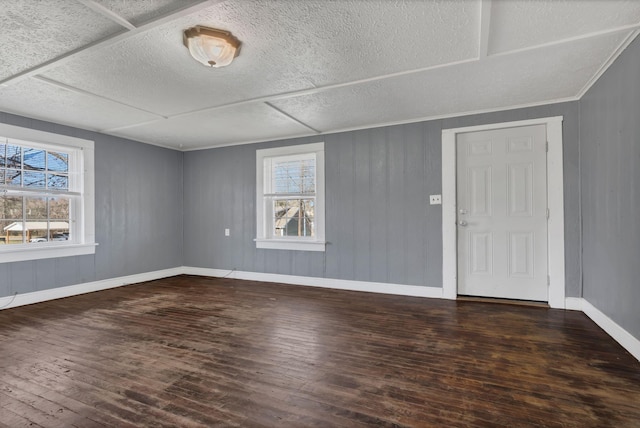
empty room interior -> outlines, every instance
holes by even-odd
[[[0,0],[0,427],[470,427],[475,426],[640,427],[640,37],[640,1],[634,0]]]

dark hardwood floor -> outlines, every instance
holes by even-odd
[[[28,306],[0,311],[0,427],[137,427],[141,426],[272,427],[452,427],[461,426],[640,427],[640,364],[582,313],[502,304],[413,298],[191,276],[181,276]]]

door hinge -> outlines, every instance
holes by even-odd
[[[550,283],[550,277],[551,276],[547,275],[547,284],[549,287]]]
[[[550,217],[550,210],[548,207],[546,210],[546,218],[549,219]]]
[[[548,140],[545,144],[545,151],[548,152],[549,150],[549,145]]]

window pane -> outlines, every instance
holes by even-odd
[[[6,150],[6,166],[10,168],[21,169],[21,147],[12,145],[7,145]]]
[[[22,197],[18,197],[2,196],[0,199],[0,219],[22,219],[23,216],[22,211]]]
[[[286,161],[275,161],[273,164],[273,193],[315,193],[315,159],[304,159],[306,160]]]
[[[62,172],[68,172],[69,155],[65,153],[49,152],[48,151],[47,160],[48,163],[47,168],[49,171]]]
[[[40,149],[28,148],[23,149],[24,153],[23,157],[24,167],[25,170],[31,170],[44,171],[46,168],[45,161],[46,157],[45,155],[45,151]]]
[[[49,241],[69,241],[69,223],[61,221],[51,221],[49,224],[51,237]]]
[[[6,233],[5,228],[10,225],[13,221],[4,220],[0,219],[0,245],[3,245],[7,243],[6,238]]]
[[[6,184],[9,185],[17,186],[21,186],[22,182],[22,172],[18,170],[13,170],[10,169],[6,170]]]
[[[49,213],[50,241],[67,241],[70,235],[69,226],[70,222],[69,217],[69,211],[70,203],[69,199],[61,198],[49,198]]]
[[[69,221],[69,200],[61,198],[49,198],[49,218],[53,220],[60,220]]]
[[[46,220],[42,221],[37,221],[29,220],[25,222],[26,228],[26,243],[34,243],[47,242],[49,233],[48,228],[48,223]]]
[[[3,238],[3,243],[8,244],[22,244],[24,241],[23,237],[24,225],[22,221],[22,197],[10,196],[2,196],[0,199],[0,223],[2,226],[0,233]]]
[[[274,237],[297,236],[302,236],[306,237],[315,236],[314,225],[314,199],[297,199],[295,200],[274,200],[274,228],[273,233]]]
[[[24,242],[23,235],[24,223],[20,220],[0,220],[0,244],[21,244]]]
[[[27,220],[44,220],[45,225],[44,229],[46,230],[47,211],[47,198],[43,197],[26,197],[25,200],[26,209],[25,212]]]
[[[6,165],[6,144],[4,143],[0,143],[0,167],[5,167]]]
[[[45,173],[28,171],[24,171],[23,174],[23,183],[24,187],[39,188],[45,188],[46,180],[45,182],[46,175]]]
[[[68,190],[68,176],[64,175],[54,174],[48,174],[47,176],[48,185],[47,183],[49,189],[62,190]]]

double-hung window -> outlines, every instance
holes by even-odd
[[[93,162],[93,142],[86,140],[6,125],[0,125],[0,262],[7,262],[87,254],[94,253]]]
[[[309,144],[260,150],[256,150],[257,164],[257,233],[256,244],[257,248],[264,248],[315,251],[324,251],[325,245],[324,216],[324,143]]]

